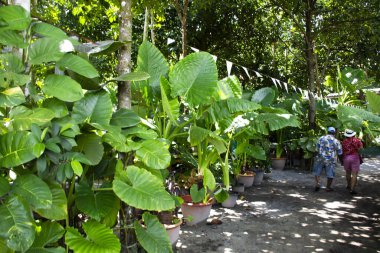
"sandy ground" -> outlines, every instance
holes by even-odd
[[[224,208],[218,204],[213,206],[209,220],[214,219],[220,219],[223,223],[219,225],[210,225],[202,224],[194,226],[182,225],[180,238],[175,247],[175,251],[183,253],[188,252],[273,252],[306,253],[313,252],[346,253],[356,252],[361,253],[369,252],[380,253],[380,159],[366,159],[361,169],[358,188],[359,195],[351,196],[346,188],[344,172],[343,167],[338,167],[336,171],[336,178],[333,184],[335,191],[327,193],[323,188],[318,192],[314,192],[314,178],[309,171],[290,170],[276,171],[266,175],[263,183],[259,186],[254,186],[245,190],[234,208]]]

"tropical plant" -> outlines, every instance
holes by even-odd
[[[113,43],[99,43],[90,49],[67,36],[62,30],[48,24],[32,20],[27,12],[19,6],[0,7],[2,21],[0,29],[2,47],[9,46],[15,48],[0,55],[0,118],[1,122],[0,139],[0,196],[1,200],[0,211],[1,222],[0,243],[1,251],[29,252],[44,251],[64,252],[70,249],[76,252],[120,252],[121,244],[113,231],[127,228],[116,228],[125,217],[117,215],[122,204],[146,210],[172,210],[175,206],[175,201],[165,189],[161,173],[170,163],[170,154],[166,142],[158,139],[156,133],[143,124],[137,114],[127,109],[115,110],[108,90],[110,81],[138,81],[147,79],[150,75],[140,72],[121,75],[102,84],[97,81],[101,76],[88,60],[89,55],[105,53],[114,47]],[[134,223],[138,240],[148,251],[158,249],[172,252],[168,238],[157,232],[163,227],[146,216],[147,229],[143,232],[138,223]],[[61,71],[62,75],[54,74],[54,68]],[[119,156],[119,151],[126,155]]]

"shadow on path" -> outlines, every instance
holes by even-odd
[[[338,167],[333,192],[325,192],[323,188],[318,192],[314,192],[314,179],[311,173],[303,171],[286,170],[282,171],[273,171],[261,185],[248,188],[242,196],[234,208],[224,208],[219,205],[214,205],[210,219],[219,218],[223,223],[219,225],[209,225],[203,224],[192,227],[184,225],[181,229],[180,239],[176,245],[176,252],[281,252],[300,253],[317,252],[340,253],[363,252],[380,253],[380,159],[368,159],[362,166],[357,189],[359,194],[351,197],[346,187],[343,167]]]

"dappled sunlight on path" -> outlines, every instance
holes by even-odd
[[[353,197],[349,193],[345,188],[346,185],[343,168],[339,167],[333,187],[336,191],[326,192],[322,189],[318,192],[314,192],[314,178],[309,172],[288,170],[282,171],[273,171],[261,186],[249,188],[240,197],[237,204],[234,208],[224,208],[219,205],[214,205],[210,219],[220,219],[223,223],[219,225],[208,225],[204,224],[193,227],[184,225],[176,248],[177,252],[287,252],[296,253],[319,252],[336,253],[367,252],[380,252],[380,160],[367,159],[361,170],[357,189],[359,194]]]

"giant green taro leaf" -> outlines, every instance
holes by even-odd
[[[52,203],[50,207],[48,208],[40,208],[36,210],[37,213],[43,217],[53,220],[63,220],[67,218],[67,202],[66,195],[64,190],[61,186],[60,184],[51,182],[48,185],[52,194]]]
[[[14,132],[12,131],[0,136],[0,166],[8,168],[15,167],[19,165],[23,164],[32,160],[35,158],[33,151],[34,146],[37,142],[30,132],[26,132],[22,131]]]
[[[262,104],[263,106],[267,106],[271,105],[276,97],[276,93],[275,90],[269,87],[264,87],[254,92],[254,93],[251,100],[254,102]]]
[[[300,123],[297,117],[291,114],[286,114],[266,113],[260,113],[254,120],[255,124],[261,125],[267,123],[270,131],[273,131],[281,129],[287,127],[299,127]]]
[[[130,166],[124,171],[123,171],[116,176],[113,182],[113,190],[120,199],[129,205],[140,209],[149,210],[156,210],[158,211],[174,209],[175,205],[173,198],[170,195],[165,189],[161,180],[146,170],[134,166]]]
[[[84,98],[74,103],[73,112],[73,118],[79,123],[86,121],[93,123],[97,123],[101,125],[108,125],[112,116],[112,102],[110,97],[108,93],[104,91],[99,92],[89,92],[85,94]]]
[[[142,144],[140,148],[136,151],[136,156],[145,164],[149,167],[153,169],[158,169],[158,170],[167,168],[168,167],[170,163],[171,157],[170,153],[166,144],[157,140],[147,140],[142,143]]]
[[[32,64],[36,64],[36,65],[44,63],[53,62],[60,60],[66,52],[73,51],[73,47],[72,43],[68,40],[57,39],[49,38],[39,38],[30,46],[29,61]]]
[[[40,22],[41,23],[37,23],[33,24],[32,28],[32,32],[33,32],[44,37],[48,37],[56,39],[64,39],[68,38],[68,37],[65,32],[60,29],[59,28],[52,25],[46,23]]]
[[[47,184],[41,179],[35,175],[31,174],[24,175],[18,176],[13,185],[13,189],[14,193],[18,195],[23,197],[34,209],[41,208],[50,208],[52,203],[52,194]]]
[[[58,66],[63,69],[67,69],[75,72],[85,77],[90,78],[94,78],[99,76],[98,72],[93,65],[86,60],[82,58],[79,56],[72,54],[66,54],[57,62],[57,66]]]
[[[168,63],[165,58],[162,54],[151,42],[145,41],[140,45],[138,54],[137,65],[138,65],[137,70],[139,71],[143,71],[149,74],[151,76],[147,82],[149,86],[154,87],[158,87],[160,83],[160,77],[166,75],[168,71],[169,67]]]
[[[242,98],[242,86],[238,78],[234,75],[233,75],[218,81],[218,92],[220,99],[225,99],[233,97],[238,98]]]
[[[177,98],[171,98],[170,95],[170,84],[168,80],[163,77],[161,77],[160,85],[161,91],[162,106],[164,111],[171,121],[176,125],[178,125],[177,121],[179,117],[179,102]]]
[[[112,115],[111,124],[117,126],[124,128],[134,126],[140,123],[141,120],[139,116],[132,110],[124,108],[122,108],[118,110]]]
[[[4,30],[4,31],[0,31],[0,44],[6,45],[9,46],[13,46],[17,48],[26,48],[27,46],[27,45],[24,41],[24,39],[22,35],[19,32],[11,30]]]
[[[47,76],[44,82],[43,90],[47,95],[52,96],[64,101],[69,102],[74,102],[80,100],[83,96],[83,91],[81,85],[69,77],[68,76],[54,75],[51,75]]]
[[[37,231],[35,240],[34,240],[33,244],[26,253],[64,253],[65,249],[62,247],[52,247],[50,244],[56,243],[64,234],[65,230],[59,223],[55,222],[48,221],[42,223]]]
[[[0,197],[1,197],[7,193],[10,189],[10,185],[8,180],[5,177],[1,176],[0,177]]]
[[[380,96],[375,93],[375,92],[368,91],[367,90],[366,95],[368,102],[369,107],[373,113],[375,113],[380,114]]]
[[[118,239],[114,234],[112,230],[108,228],[104,225],[94,220],[90,220],[83,224],[83,229],[86,234],[85,238],[79,233],[77,229],[68,226],[65,237],[65,241],[69,248],[73,250],[76,253],[119,253],[121,249],[120,243]]]
[[[343,124],[346,128],[349,128],[355,131],[360,131],[363,121],[367,121],[375,123],[380,123],[380,117],[371,112],[364,109],[351,107],[347,106],[339,105],[337,108],[337,112],[338,118]]]
[[[211,99],[217,94],[217,70],[215,62],[210,54],[203,52],[195,53],[189,55],[176,64],[169,75],[170,79],[169,80],[172,86],[172,97],[180,96],[184,98],[186,102],[193,106],[210,103]]]
[[[29,13],[22,7],[18,5],[10,5],[8,6],[2,6],[0,9],[0,15],[2,22],[1,26],[0,27],[0,31],[5,30],[19,30],[21,31],[27,29],[32,19],[31,18]]]
[[[113,191],[93,191],[90,186],[83,183],[80,183],[76,189],[76,205],[78,209],[88,215],[92,218],[98,221],[105,217],[111,213],[115,213],[114,210],[118,210],[120,206],[119,205],[119,199],[115,195]]]
[[[142,246],[147,252],[162,253],[168,253],[173,252],[169,238],[164,226],[160,223],[157,217],[153,215],[148,213],[143,213],[143,220],[145,225],[144,227],[137,221],[134,222],[134,225],[136,232],[137,237],[139,242]]]
[[[33,243],[35,236],[35,226],[33,218],[31,216],[31,212],[26,203],[24,203],[22,199],[16,196],[11,198],[6,202],[0,206],[0,238],[7,238],[6,242],[8,247],[16,251],[25,252]]]
[[[35,124],[39,126],[43,126],[45,124],[50,122],[55,116],[54,112],[52,110],[44,108],[35,108],[31,110],[26,107],[22,106],[18,106],[13,108],[10,113],[10,117],[12,120],[12,125],[14,130],[28,130],[30,129],[32,124]]]
[[[75,151],[77,151],[84,154],[85,158],[91,163],[88,165],[94,165],[98,164],[101,160],[103,156],[104,150],[101,137],[94,134],[83,134],[85,135],[81,135],[77,138],[77,142],[78,146],[77,146]]]
[[[25,97],[23,92],[20,87],[13,87],[15,88],[10,88],[6,90],[4,90],[0,92],[0,107],[9,107],[18,105],[23,103],[24,101],[25,103]]]

